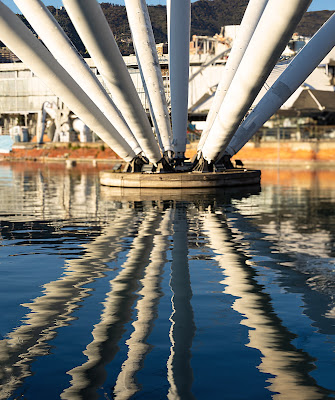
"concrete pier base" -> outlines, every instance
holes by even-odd
[[[104,171],[100,173],[100,184],[107,186],[129,188],[151,188],[155,189],[162,188],[175,188],[179,189],[194,188],[208,188],[219,187],[240,186],[258,184],[260,183],[261,172],[258,170],[236,169],[213,173],[198,173],[194,172],[176,173],[115,173],[111,171]]]

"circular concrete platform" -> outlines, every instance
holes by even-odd
[[[258,184],[260,183],[261,172],[258,170],[235,169],[233,170],[227,170],[223,172],[205,173],[192,172],[174,173],[117,173],[110,171],[104,171],[100,173],[100,184],[107,186],[129,188],[151,188],[155,189],[160,188],[162,189],[167,188],[184,189],[189,188],[208,188],[219,187],[240,186]]]

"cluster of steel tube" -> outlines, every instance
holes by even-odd
[[[153,130],[106,19],[97,0],[62,0],[72,22],[110,91],[110,96],[79,54],[62,29],[41,0],[13,0],[46,46],[41,43],[15,14],[0,1],[0,38],[66,105],[74,113],[123,159],[128,162],[136,160],[140,170],[146,159],[156,166],[162,159],[172,166],[185,160],[188,107],[189,46],[191,15],[191,0],[167,0],[171,105],[171,122],[151,24],[145,0],[125,0],[127,12],[139,68],[150,109]],[[229,158],[241,149],[267,119],[271,117],[317,66],[335,44],[335,16],[331,17],[294,59],[249,116],[245,117],[277,62],[301,18],[312,0],[250,0],[229,58],[198,146],[198,159],[207,164],[216,164],[225,154]]]
[[[310,4],[311,0],[250,0],[225,69],[222,80],[219,85],[212,107],[208,116],[206,126],[198,146],[198,157],[204,163],[213,164],[228,159],[242,148],[265,122],[275,113],[312,72],[335,45],[335,19],[334,15],[327,21],[306,45],[302,51],[297,54],[288,67],[279,77],[257,106],[254,111],[247,115],[253,103],[276,64],[286,45],[294,32],[295,28]]]

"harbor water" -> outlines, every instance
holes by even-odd
[[[52,400],[159,399],[252,399],[309,400],[335,398],[335,170],[307,170],[263,169],[261,186],[201,191],[152,191],[124,190],[100,186],[98,171],[92,168],[66,168],[60,165],[29,163],[2,163],[0,171],[0,399]]]

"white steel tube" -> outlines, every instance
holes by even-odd
[[[234,41],[233,46],[224,69],[223,75],[216,91],[215,96],[206,120],[206,125],[198,144],[198,152],[201,151],[215,120],[228,89],[234,77],[236,71],[248,45],[265,8],[267,4],[268,0],[250,0],[244,15],[236,38]]]
[[[330,19],[326,22],[291,62],[287,68],[280,76],[261,100],[255,108],[241,125],[233,137],[226,150],[231,156],[237,153],[251,138],[258,130],[288,99],[292,95],[314,70],[335,45],[335,12]]]
[[[63,3],[78,33],[91,56],[111,93],[113,100],[118,107],[144,152],[151,162],[156,163],[161,159],[160,151],[149,121],[128,70],[117,45],[112,31],[110,28],[99,3],[95,0],[64,0]]]
[[[14,0],[15,4],[17,5],[46,46],[60,64],[89,96],[92,100],[100,109],[137,154],[141,153],[142,149],[116,106],[101,84],[77,51],[47,8],[40,0]]]
[[[126,9],[138,60],[140,60],[140,66],[148,93],[158,128],[156,134],[160,136],[163,147],[161,151],[166,152],[173,151],[172,140],[172,134],[168,109],[166,100],[162,75],[160,67],[153,33],[147,6],[145,0],[125,0]]]
[[[81,120],[95,132],[121,157],[126,161],[131,161],[136,155],[128,144],[99,109],[80,87],[60,65],[46,48],[32,33],[16,15],[6,6],[0,1],[0,40],[4,42],[21,60],[26,65],[52,90],[54,94],[60,98]]]
[[[269,0],[250,42],[247,48],[224,99],[217,117],[203,147],[202,153],[204,158],[207,162],[211,162],[215,161],[221,152],[225,150],[237,128],[268,77],[293,33],[296,26],[312,0]]]
[[[170,88],[171,98],[171,114],[172,122],[173,142],[176,158],[183,158],[186,150],[188,113],[188,91],[189,69],[189,51],[190,35],[191,13],[191,0],[167,0],[168,31]]]

